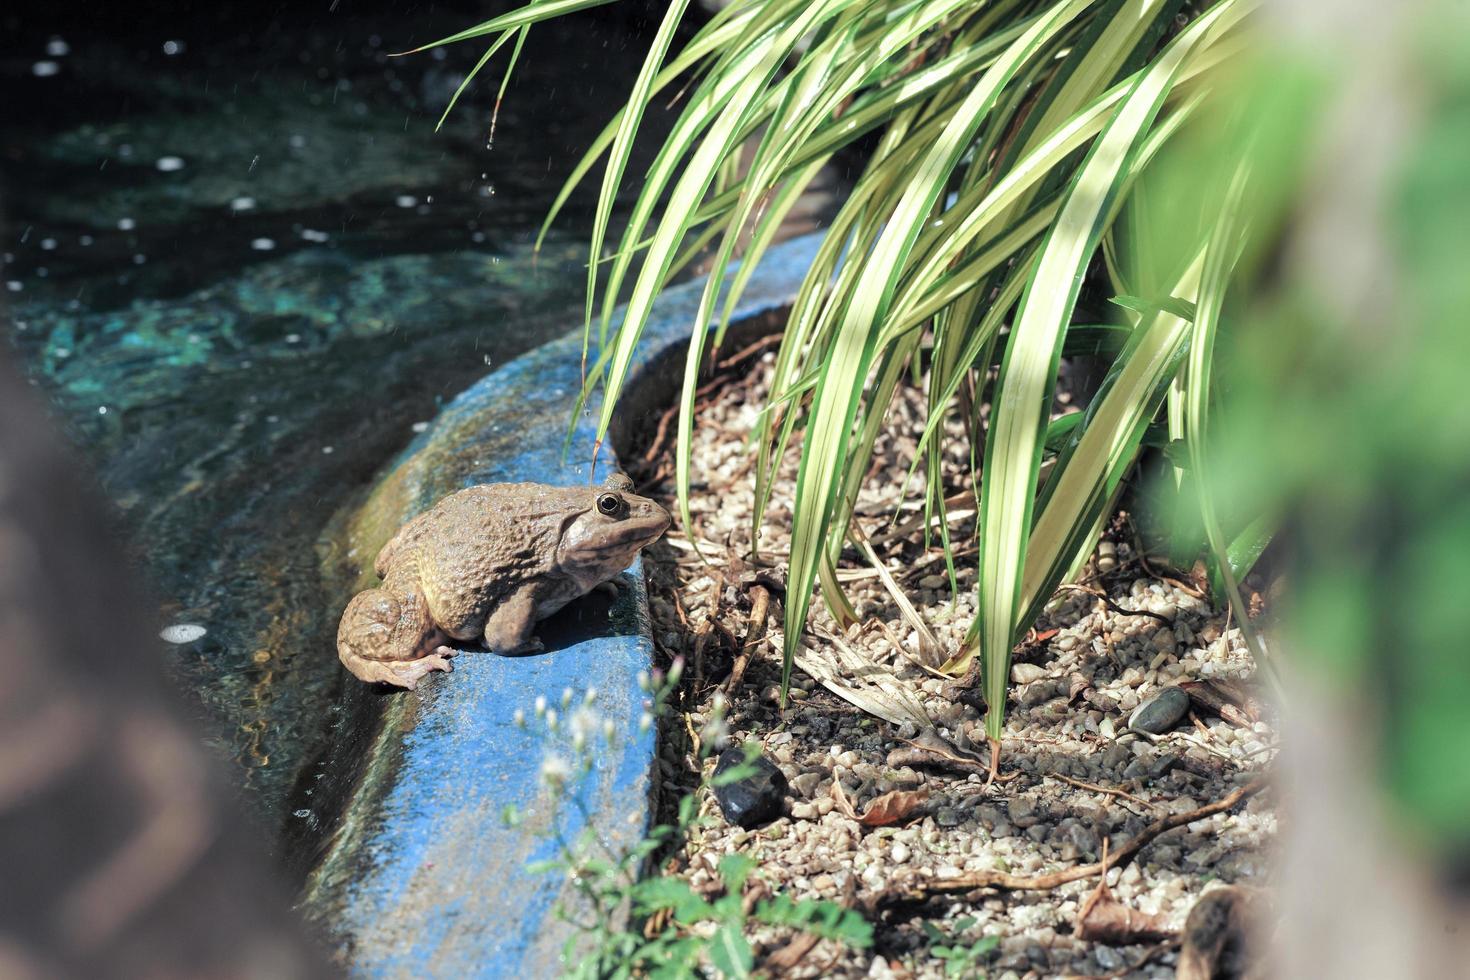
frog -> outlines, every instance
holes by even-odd
[[[353,596],[343,613],[336,638],[339,657],[345,667],[360,680],[412,690],[431,672],[451,672],[459,644],[481,641],[485,649],[501,655],[524,655],[544,651],[535,626],[575,599],[615,579],[643,548],[659,539],[672,523],[669,513],[656,501],[635,494],[631,478],[615,472],[601,484],[569,487],[529,483],[493,483],[470,486],[445,497],[400,528],[375,557],[374,569],[382,583]]]

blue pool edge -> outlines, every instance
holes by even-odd
[[[467,652],[450,675],[435,675],[416,692],[383,692],[348,679],[342,704],[335,706],[330,757],[305,792],[321,805],[296,812],[315,838],[300,907],[347,971],[357,977],[481,977],[556,976],[570,927],[554,915],[558,902],[575,902],[563,874],[527,872],[526,863],[556,857],[555,833],[573,840],[587,823],[614,851],[640,840],[650,824],[656,756],[654,730],[639,730],[644,698],[637,678],[652,665],[653,644],[641,562],[622,574],[616,600],[589,597],[542,624],[548,653],[526,658]],[[509,361],[457,396],[385,471],[361,512],[349,522],[344,548],[365,566],[393,529],[450,492],[475,483],[523,481],[584,485],[617,467],[615,453],[605,446],[590,474],[598,402],[589,403],[568,439],[568,425],[580,387],[581,328]],[[613,426],[613,443],[653,424],[674,393],[705,282],[701,278],[666,289],[654,302]],[[596,688],[588,713],[612,722],[616,735],[609,743],[594,735],[595,762],[586,779],[576,783],[577,805],[554,806],[539,776],[547,755],[568,755],[558,738],[514,723],[517,709],[532,718],[537,697],[559,709],[569,690],[574,710]],[[815,233],[771,247],[750,276],[731,317],[732,330],[757,325],[791,304],[821,241]],[[509,805],[520,814],[520,826],[508,827],[502,817]]]

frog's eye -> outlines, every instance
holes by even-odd
[[[624,509],[624,502],[620,494],[608,492],[600,494],[597,499],[597,507],[600,513],[609,516],[618,516]]]

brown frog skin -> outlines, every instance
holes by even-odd
[[[533,634],[535,624],[624,570],[641,548],[660,538],[672,520],[657,502],[633,494],[631,480],[615,473],[602,486],[556,487],[530,483],[476,485],[450,495],[400,529],[378,554],[374,567],[383,584],[355,595],[342,616],[337,639],[340,660],[358,679],[412,689],[430,671],[452,671],[453,641],[483,641],[487,649],[502,654],[534,653],[544,648]]]

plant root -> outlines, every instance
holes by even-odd
[[[1040,875],[1027,876],[992,870],[973,872],[956,877],[939,879],[910,875],[869,897],[868,905],[874,909],[887,905],[921,902],[938,895],[959,894],[984,889],[1008,891],[1048,890],[1069,882],[1090,878],[1103,873],[1105,866],[1100,862]],[[1163,833],[1215,814],[1227,811],[1265,788],[1267,780],[1259,779],[1238,788],[1219,800],[1185,813],[1167,815],[1156,820],[1119,848],[1109,866],[1125,866],[1145,846]]]

